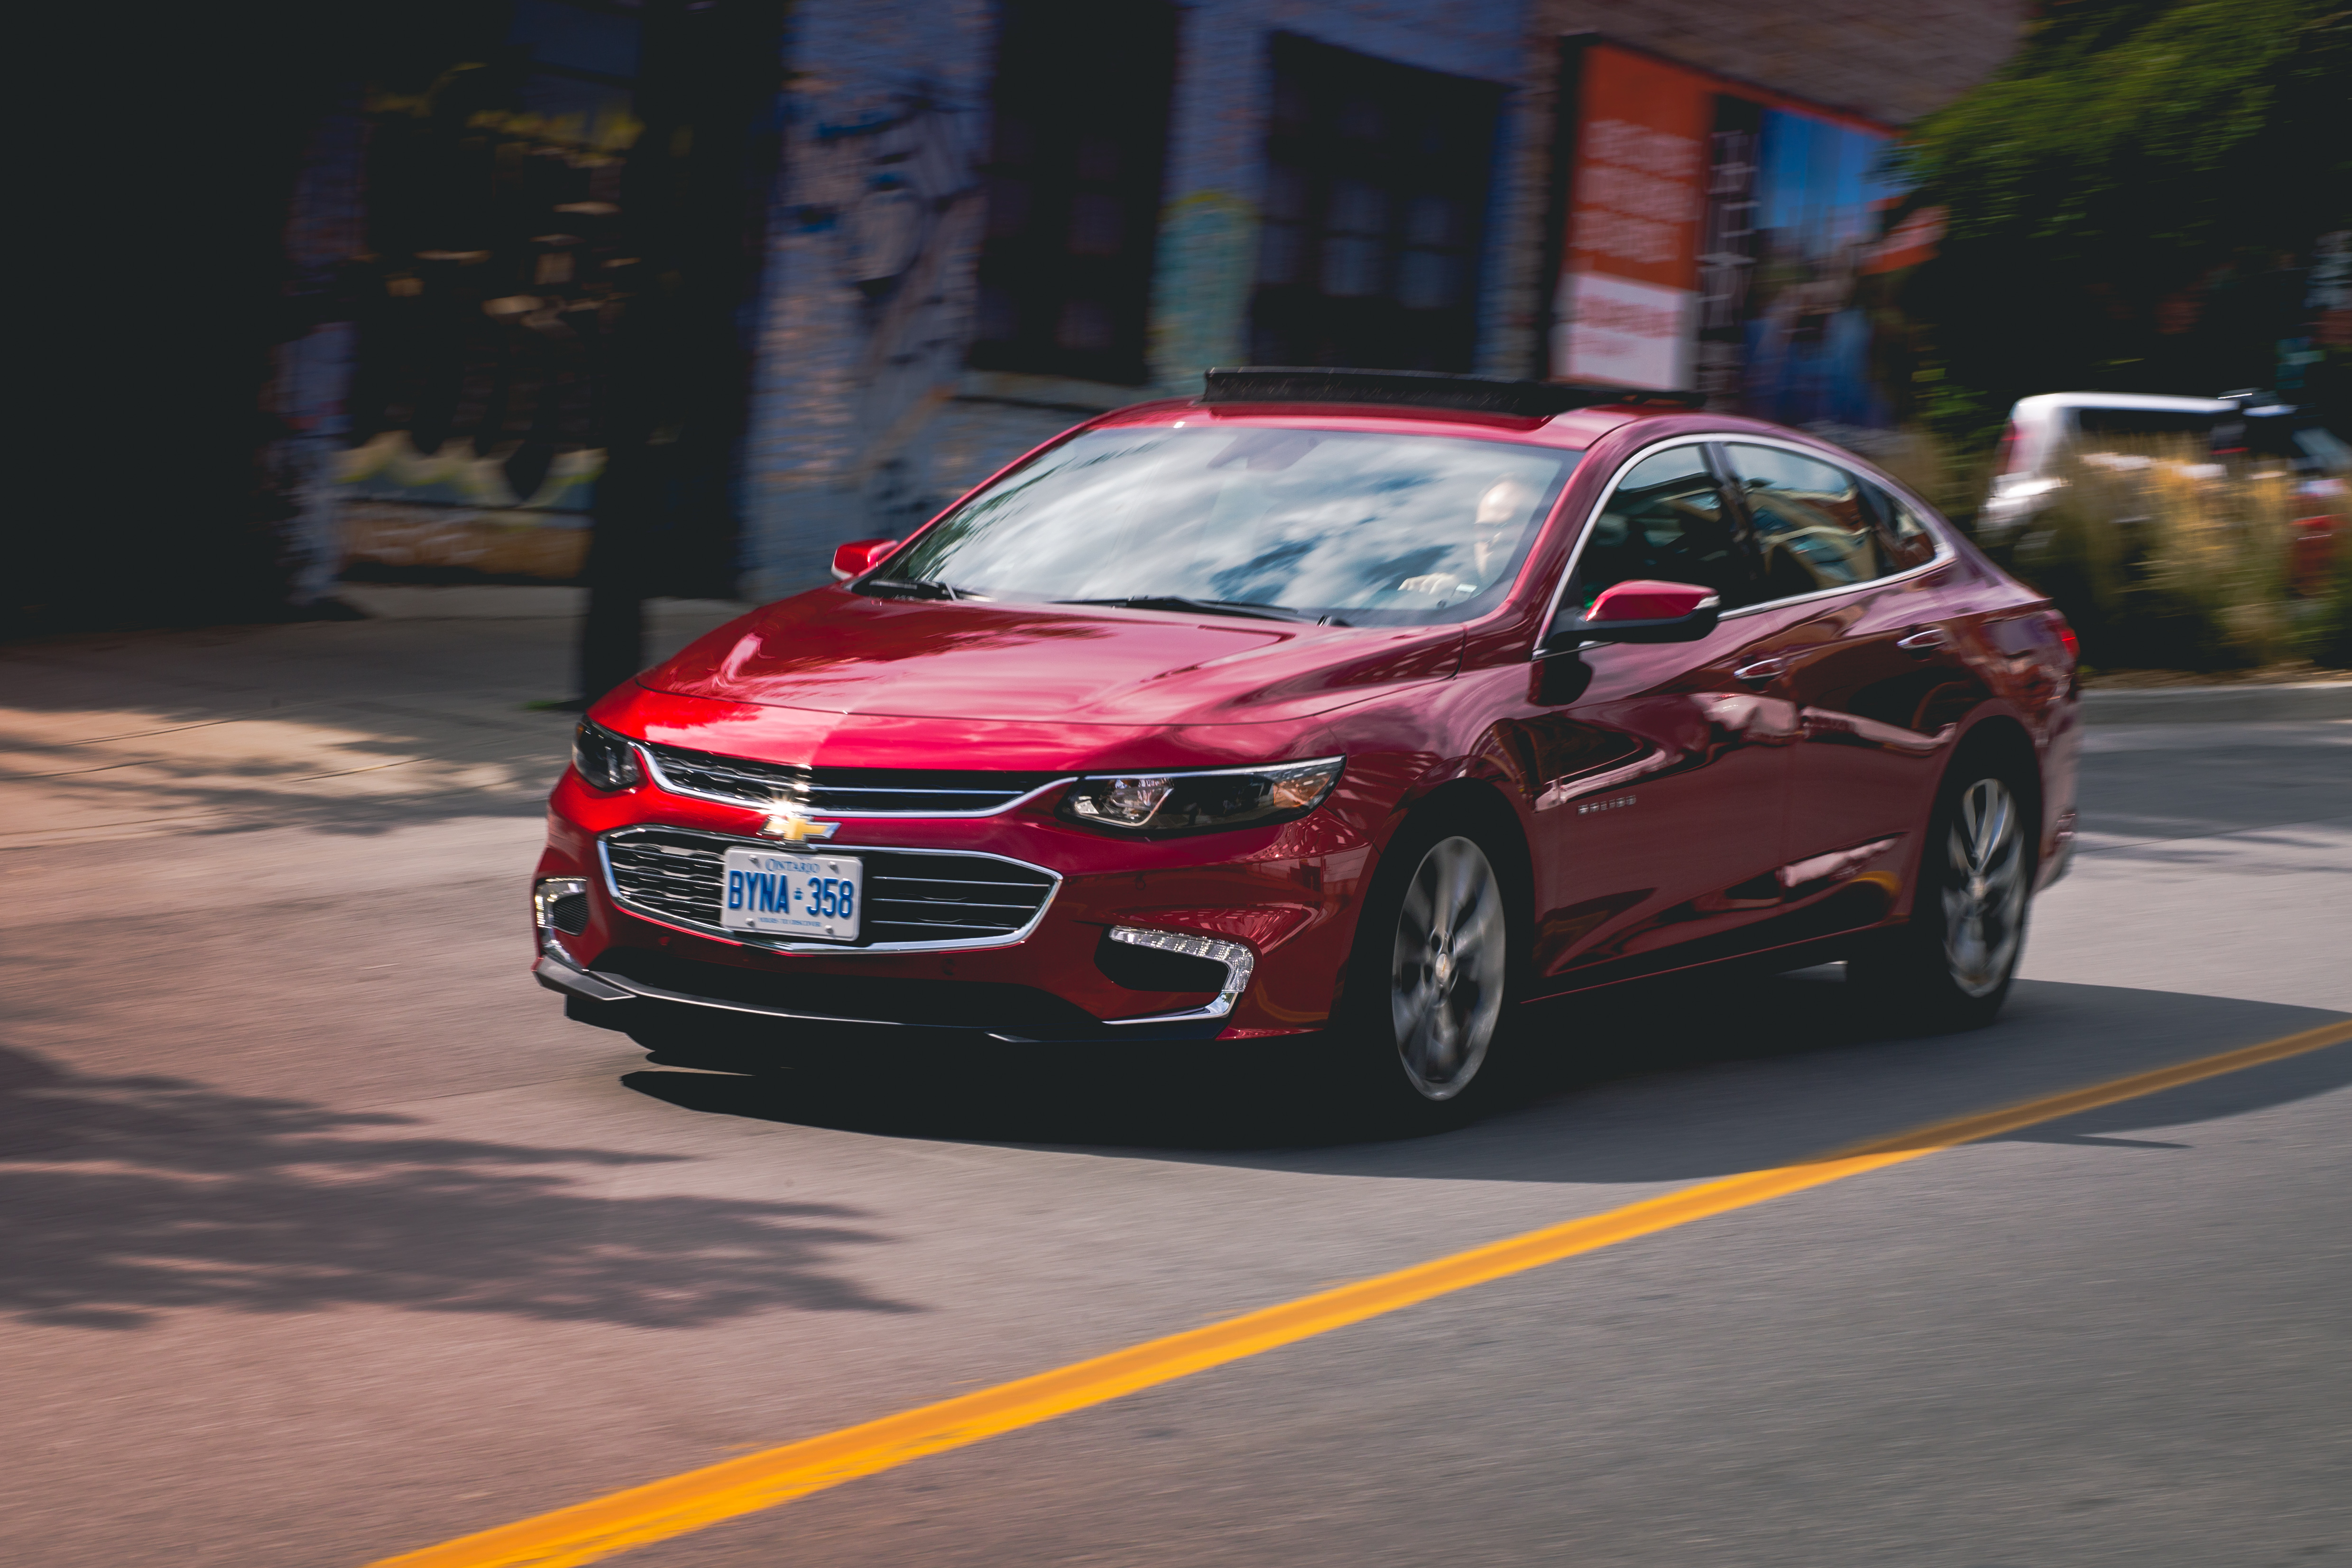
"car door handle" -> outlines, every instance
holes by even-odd
[[[1785,657],[1773,656],[1735,668],[1732,672],[1735,679],[1756,685],[1765,685],[1775,679],[1787,670],[1790,662]]]
[[[1949,646],[1950,638],[1941,627],[1932,626],[1914,632],[1896,640],[1895,647],[1911,653],[1923,656],[1934,650]]]

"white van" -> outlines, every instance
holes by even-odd
[[[2002,557],[2057,494],[2064,457],[2092,458],[2154,438],[2187,437],[2202,451],[2249,452],[2279,461],[2301,478],[2306,493],[2339,494],[2343,479],[2352,476],[2352,447],[2314,421],[2309,411],[2285,403],[2271,393],[2243,392],[2213,398],[2112,393],[2057,393],[2032,395],[2014,403],[1997,458],[1997,473],[1977,519],[1975,532],[1979,544]]]
[[[2240,404],[2231,399],[2108,393],[2054,393],[2028,396],[2013,404],[1997,458],[1997,472],[1978,516],[1975,531],[1979,543],[2000,553],[2007,550],[2052,500],[2060,487],[2063,457],[2098,454],[2104,442],[2139,442],[2152,437],[2189,437],[2207,448],[2216,425],[2237,415]]]

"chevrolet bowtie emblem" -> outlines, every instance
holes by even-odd
[[[840,825],[833,821],[817,821],[795,813],[787,813],[770,816],[759,830],[761,836],[778,838],[795,845],[813,839],[831,839]]]

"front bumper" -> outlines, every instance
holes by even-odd
[[[919,908],[894,910],[890,937],[855,948],[721,932],[709,906],[660,898],[613,847],[660,840],[679,846],[677,865],[718,845],[775,849],[757,834],[763,814],[644,787],[613,795],[593,791],[568,773],[551,801],[549,842],[538,877],[576,879],[585,896],[559,931],[548,917],[559,900],[540,898],[538,979],[606,1020],[707,1009],[738,1020],[873,1029],[893,1037],[956,1037],[999,1041],[1241,1037],[1304,1033],[1328,1017],[1370,847],[1328,812],[1274,827],[1153,843],[1119,841],[1059,822],[1040,807],[977,819],[844,819],[822,853],[864,855],[870,866],[955,866],[950,857],[989,860],[1052,881],[1034,918],[1008,931],[967,938],[924,929]],[[1157,989],[1171,958],[1191,989]]]
[[[679,967],[656,983],[638,974],[584,968],[545,952],[532,968],[536,980],[602,1023],[626,1030],[676,1021],[695,1012],[726,1016],[737,1025],[793,1024],[836,1032],[898,1037],[903,1039],[1032,1044],[1045,1041],[1133,1040],[1213,1038],[1222,1026],[1211,1017],[1182,1016],[1128,1021],[1134,1026],[1118,1027],[1029,998],[1015,998],[1010,1006],[989,988],[958,985],[951,994],[919,996],[831,994],[833,1003],[802,986],[747,987],[708,967]]]

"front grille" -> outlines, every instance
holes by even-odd
[[[999,810],[1059,775],[1051,773],[929,770],[815,768],[724,756],[642,742],[664,779],[682,792],[764,809],[789,805],[819,816],[981,814]]]
[[[865,918],[857,947],[913,942],[963,942],[1007,937],[1027,926],[1042,910],[1057,883],[1051,872],[984,855],[921,853],[884,849],[828,850],[855,856],[864,864]],[[608,837],[604,844],[620,903],[659,919],[720,931],[725,849],[733,847],[773,848],[684,830],[645,829]],[[763,942],[773,940],[748,931],[721,932],[733,940]]]

